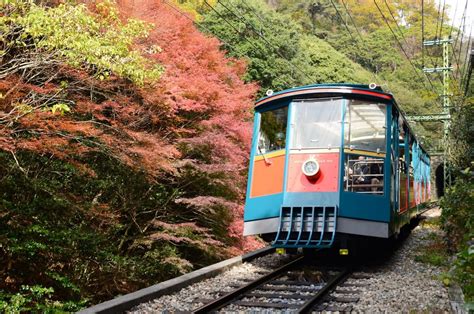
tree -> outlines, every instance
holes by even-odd
[[[241,231],[242,201],[250,139],[251,107],[257,87],[242,81],[246,65],[244,61],[225,57],[217,40],[202,35],[190,21],[159,1],[132,6],[128,1],[119,2],[118,9],[111,3],[91,3],[86,6],[67,4],[45,6],[23,1],[8,1],[2,8],[7,14],[1,16],[0,106],[0,284],[0,311],[76,311],[81,307],[127,293],[258,246],[257,241],[243,240]],[[26,71],[16,71],[18,61]]]

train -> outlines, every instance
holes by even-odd
[[[257,100],[254,110],[254,125],[244,211],[244,235],[259,235],[278,249],[308,249],[339,248],[341,254],[348,254],[349,249],[369,239],[392,239],[397,237],[401,230],[420,214],[431,196],[430,175],[430,156],[420,143],[393,95],[372,82],[368,85],[352,84],[317,84],[297,87],[277,92],[268,91],[267,96]]]

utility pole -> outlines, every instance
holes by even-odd
[[[443,100],[442,107],[442,112],[428,115],[408,116],[409,121],[438,121],[443,122],[443,135],[444,153],[443,164],[444,186],[444,192],[446,187],[451,185],[451,172],[448,168],[447,158],[448,158],[450,149],[448,143],[448,134],[451,120],[450,109],[450,86],[449,77],[450,73],[453,69],[450,65],[449,46],[454,41],[450,38],[445,39],[440,39],[425,41],[423,41],[423,46],[442,46],[443,50],[443,63],[442,67],[426,68],[424,66],[423,71],[427,73],[431,73],[442,72],[443,76],[443,90],[440,96]]]

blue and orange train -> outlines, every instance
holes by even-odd
[[[257,101],[255,108],[254,126],[244,218],[244,235],[261,234],[264,239],[271,240],[274,247],[289,248],[313,248],[345,247],[348,241],[359,241],[364,238],[390,238],[397,235],[403,226],[420,213],[422,204],[430,199],[430,157],[418,141],[393,96],[374,84],[369,85],[337,84],[319,84],[295,88],[271,94]]]

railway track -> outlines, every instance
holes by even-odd
[[[339,294],[353,295],[352,291],[341,288],[335,289],[340,285],[353,273],[351,268],[340,268],[330,269],[306,264],[303,255],[275,270],[232,291],[194,310],[193,313],[204,313],[215,312],[220,310],[241,311],[256,309],[276,310],[300,313],[308,313],[314,311],[323,311],[328,309],[324,302],[334,302],[346,305],[338,308],[331,307],[331,310],[350,311],[350,303],[359,301],[357,297],[331,297],[330,293],[334,291]]]

